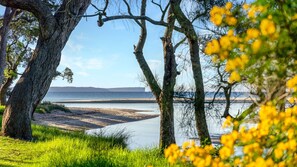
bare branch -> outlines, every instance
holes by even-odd
[[[126,19],[130,19],[145,20],[155,25],[157,25],[167,27],[168,25],[169,24],[163,21],[158,21],[154,20],[149,17],[145,16],[138,16],[122,15],[118,15],[116,16],[107,16],[104,18],[102,18],[102,22],[104,22],[102,23],[114,20]],[[183,32],[181,28],[176,26],[174,26],[174,30],[179,32]]]
[[[134,16],[133,15],[131,11],[131,9],[129,3],[125,0],[123,0],[127,8],[128,13],[130,16]],[[144,28],[146,28],[142,26],[144,25],[142,24],[136,19],[133,20],[141,27]]]
[[[175,52],[177,48],[187,40],[187,38],[185,37],[177,43],[174,47],[173,50],[174,48],[174,52]]]
[[[162,4],[157,3],[153,0],[151,0],[152,3],[158,7],[159,7],[159,8],[162,13],[160,21],[164,21],[165,15],[170,5],[169,1],[164,9],[163,9],[161,5]]]

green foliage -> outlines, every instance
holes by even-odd
[[[4,111],[5,107],[6,106],[0,106],[0,115],[2,115]]]
[[[50,102],[42,102],[42,103],[38,105],[35,111],[35,112],[40,113],[49,113],[53,110],[58,110],[66,112],[71,112],[68,108],[63,105],[58,104],[54,104]]]
[[[14,71],[9,69],[5,69],[4,72],[5,79],[6,78],[17,78],[17,73]]]

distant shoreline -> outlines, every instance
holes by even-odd
[[[63,100],[53,101],[53,103],[156,103],[156,100],[152,98],[128,98],[126,99],[104,99],[86,100]],[[253,100],[249,98],[235,98],[230,100],[232,101],[230,102],[237,103],[249,103],[253,102]],[[223,103],[227,101],[223,98],[219,98],[215,100],[214,103]],[[177,103],[181,103],[185,101],[182,99],[175,99],[174,102]],[[205,101],[205,103],[210,103],[214,99],[210,98],[206,98]]]

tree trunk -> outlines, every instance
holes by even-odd
[[[7,92],[9,88],[12,84],[13,83],[13,79],[11,76],[9,79],[8,77],[2,86],[1,85],[0,92],[0,101],[1,105],[6,105],[7,93]]]
[[[31,4],[25,1],[22,6],[23,1],[13,1],[9,0],[3,5],[9,5],[21,8],[21,6],[37,15],[39,21],[41,30],[35,50],[31,59],[25,71],[16,84],[7,103],[6,108],[4,112],[2,124],[2,131],[3,135],[24,140],[32,140],[31,119],[31,114],[48,90],[51,83],[52,79],[56,72],[56,69],[59,64],[61,56],[61,52],[67,41],[71,33],[80,20],[82,15],[90,4],[90,0],[76,0],[68,1],[64,0],[55,15],[49,14],[51,10],[47,8],[41,3]]]
[[[139,65],[147,81],[150,88],[154,95],[159,106],[160,112],[160,138],[159,145],[162,150],[169,146],[170,144],[175,143],[174,130],[174,116],[173,97],[174,91],[175,81],[177,74],[176,69],[176,65],[174,51],[171,40],[175,20],[172,16],[172,9],[169,9],[168,16],[168,21],[169,25],[166,29],[164,37],[162,38],[164,57],[164,67],[163,88],[161,89],[157,82],[148,65],[143,55],[143,50],[147,35],[146,26],[145,20],[141,20],[140,22],[136,21],[141,27],[141,34],[137,45],[134,52]],[[141,16],[145,16],[146,4],[146,0],[142,0],[141,12]]]
[[[192,24],[186,16],[185,16],[180,7],[181,0],[171,0],[170,2],[173,8],[173,13],[174,11],[175,16],[182,28],[183,32],[186,36],[188,40],[190,50],[190,54],[192,66],[193,76],[195,83],[195,100],[194,98],[195,114],[196,126],[200,140],[201,145],[202,144],[211,144],[211,139],[209,134],[206,120],[204,103],[205,101],[204,87],[201,67],[199,53],[199,49],[198,38]]]
[[[176,81],[177,72],[176,67],[176,63],[175,58],[174,51],[171,40],[171,35],[173,28],[167,27],[167,30],[171,31],[171,33],[170,34],[166,33],[163,39],[164,64],[164,69],[163,86],[163,90],[160,96],[160,113],[161,111],[160,120],[160,148],[163,149],[169,146],[170,144],[175,143],[174,128],[174,111],[173,102],[174,88]],[[173,23],[172,26],[174,23],[174,18],[173,21],[172,19]],[[169,12],[170,16],[171,12]]]
[[[231,103],[231,93],[232,87],[228,86],[224,88],[222,89],[224,89],[224,93],[226,101],[225,109],[222,117],[224,118],[228,118],[226,117],[230,116],[229,111]]]

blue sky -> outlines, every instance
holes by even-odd
[[[139,34],[139,27],[132,21],[112,21],[105,23],[103,27],[97,27],[97,17],[92,18],[82,19],[81,21],[72,34],[62,53],[62,58],[58,70],[62,70],[66,67],[71,68],[74,74],[74,78],[73,83],[69,84],[65,80],[59,79],[54,80],[51,86],[83,86],[102,87],[106,88],[111,87],[124,87],[145,86],[140,81],[139,77],[142,73],[133,54],[133,45],[137,43]],[[158,73],[162,79],[163,61],[162,43],[160,39],[163,35],[164,31],[164,27],[154,26],[148,23],[148,36],[144,51],[145,56],[149,65],[154,73]],[[158,9],[149,4],[147,13],[152,17],[158,18]],[[177,80],[188,80],[190,77],[186,74],[185,74]],[[92,8],[90,7],[87,13],[92,14]]]
[[[67,67],[71,68],[74,74],[73,79],[73,83],[69,83],[65,80],[57,78],[52,82],[51,86],[71,86],[94,87],[108,88],[117,87],[142,87],[146,85],[140,81],[142,73],[133,53],[133,45],[137,44],[140,31],[140,27],[130,20],[118,20],[105,23],[103,27],[97,27],[97,17],[90,17],[88,18],[83,18],[72,33],[62,53],[62,56],[58,71],[63,71]],[[164,27],[153,25],[147,22],[148,34],[144,52],[145,57],[153,73],[157,74],[161,80],[163,76],[163,56],[162,43],[160,39],[164,33]],[[177,85],[184,84],[186,86],[193,85],[191,67],[189,64],[185,65],[177,60],[179,65],[178,69],[183,68],[182,74],[177,77]],[[156,20],[160,18],[160,13],[159,8],[155,6],[148,0],[147,9],[147,15]],[[109,16],[118,11],[113,9],[119,9],[117,4],[111,4],[114,5],[107,13]],[[174,35],[173,43],[177,42],[184,36],[179,33],[175,32]],[[181,53],[183,50],[183,54],[187,55],[187,46],[183,45],[180,50],[176,52],[176,55]],[[195,7],[189,2],[183,4],[184,9],[192,10],[190,9]],[[139,8],[135,6],[131,8],[135,15],[139,15]],[[86,14],[94,14],[94,9],[90,6]],[[4,13],[4,7],[0,6],[0,12]],[[209,72],[204,72],[205,76],[209,75]],[[124,6],[121,11],[127,11]],[[160,2],[164,3],[167,1],[162,1]]]

